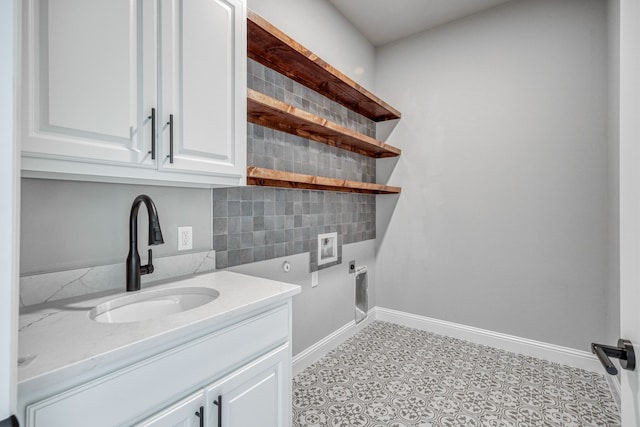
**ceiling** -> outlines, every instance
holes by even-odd
[[[511,0],[370,0],[329,0],[374,46],[379,46],[426,30],[434,27],[504,3]]]

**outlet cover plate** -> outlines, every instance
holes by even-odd
[[[178,228],[178,251],[189,250],[193,249],[193,243],[192,226],[182,226]]]
[[[348,272],[350,274],[352,274],[356,272],[356,269],[355,260],[351,260],[353,261],[349,261],[349,265]]]

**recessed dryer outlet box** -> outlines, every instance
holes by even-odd
[[[353,261],[349,261],[349,265],[348,270],[349,274],[352,274],[356,272],[356,267],[355,260],[351,260]]]

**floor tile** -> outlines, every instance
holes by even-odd
[[[302,372],[293,378],[293,427],[353,427],[468,426],[517,427],[540,426],[620,426],[620,417],[606,380],[603,375],[493,348],[386,322],[376,321]]]

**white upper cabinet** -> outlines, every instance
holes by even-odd
[[[189,185],[243,185],[246,168],[246,6],[242,0],[26,0],[24,8],[21,139],[23,156],[23,175],[28,176],[105,181]]]

